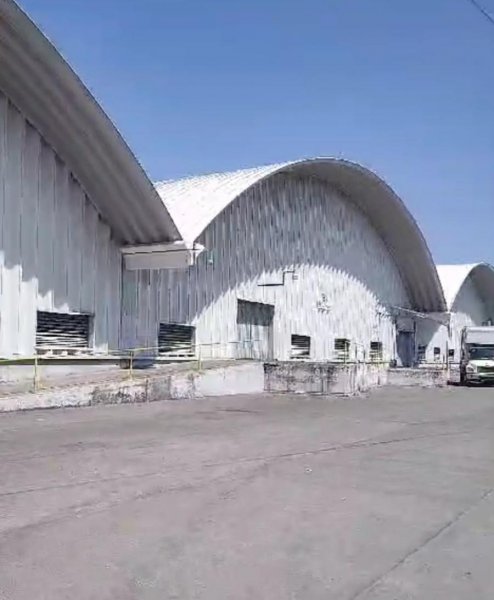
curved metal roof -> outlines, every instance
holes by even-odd
[[[93,97],[55,48],[12,0],[0,0],[0,88],[33,124],[67,164],[120,240],[130,244],[164,242],[179,239],[178,231],[147,176],[114,126]]]
[[[338,189],[365,214],[387,246],[399,269],[415,309],[422,311],[443,311],[446,305],[436,269],[424,238],[417,224],[401,200],[387,184],[375,174],[362,166],[348,161],[332,158],[314,158],[271,165],[228,173],[214,174],[175,181],[164,181],[156,184],[158,192],[173,217],[182,237],[188,241],[194,241],[223,209],[249,188],[267,178],[282,173],[316,178],[325,181]]]
[[[494,267],[487,263],[476,263],[472,264],[446,265],[438,265],[437,269],[444,293],[448,310],[451,310],[462,287],[468,278],[472,278],[482,297],[494,300]]]

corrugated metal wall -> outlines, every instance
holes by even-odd
[[[237,339],[236,321],[237,299],[273,304],[275,308],[273,328],[275,358],[289,358],[291,333],[311,336],[311,356],[315,360],[332,358],[334,337],[347,337],[368,351],[371,341],[382,341],[386,358],[393,356],[395,339],[394,325],[382,304],[409,306],[408,296],[396,266],[383,242],[363,214],[338,192],[322,182],[282,174],[269,179],[245,192],[209,226],[199,240],[208,249],[199,257],[197,265],[186,272],[173,271],[124,273],[124,338],[127,345],[155,345],[159,321],[194,324],[197,328],[196,339],[199,344],[224,344],[210,347],[212,356],[226,353],[226,344]],[[284,270],[296,270],[296,280],[289,273],[285,277],[285,285],[267,287],[261,284],[282,282]],[[234,345],[229,345],[228,354],[234,356]]]
[[[96,210],[66,166],[16,108],[0,93],[0,332],[0,356],[30,355],[34,352],[36,310],[86,312],[94,314],[94,347],[100,351],[118,347],[120,318],[121,257],[118,245],[112,240],[109,227],[100,219]]]
[[[484,300],[472,278],[468,277],[462,286],[452,307],[451,314],[451,336],[449,336],[448,328],[429,321],[420,322],[418,329],[418,344],[427,345],[426,356],[426,362],[434,362],[433,347],[439,347],[441,351],[441,362],[446,362],[446,348],[452,349],[456,352],[452,361],[459,362],[461,345],[461,330],[466,326],[482,325],[487,319],[492,318],[492,309]]]

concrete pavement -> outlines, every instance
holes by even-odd
[[[333,399],[299,396],[246,396],[189,401],[6,414],[0,416],[0,598],[9,600],[110,599],[294,599],[383,600],[491,598],[494,585],[492,558],[494,550],[494,391],[490,389],[388,389],[378,390],[368,398]]]

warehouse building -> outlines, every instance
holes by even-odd
[[[463,325],[489,322],[492,317],[493,271],[487,264],[435,268],[424,237],[403,203],[384,181],[358,164],[330,158],[309,159],[227,173],[162,182],[154,187],[111,122],[61,56],[12,0],[0,2],[0,338],[0,357],[29,357],[37,353],[59,356],[106,356],[132,347],[170,359],[194,356],[228,358],[395,361],[398,366],[411,366],[419,362],[441,362],[459,348],[458,333]]]
[[[346,161],[321,158],[156,184],[158,191],[185,241],[206,248],[188,271],[135,272],[125,274],[126,288],[137,292],[124,298],[123,314],[130,317],[124,333],[129,346],[157,346],[167,355],[193,354],[195,349],[205,357],[332,360],[375,359],[412,365],[415,354],[416,320],[431,312],[444,312],[445,302],[435,266],[421,232],[403,203],[381,179],[361,166]]]
[[[458,265],[441,265],[437,267],[447,306],[447,315],[446,326],[428,324],[427,339],[418,339],[418,362],[437,363],[443,363],[447,360],[452,363],[456,363],[460,361],[461,331],[466,326],[494,325],[494,266],[485,263]]]
[[[113,125],[62,57],[13,1],[1,0],[0,10],[0,357],[32,356],[36,350],[64,350],[105,353],[119,347],[121,336],[120,310],[122,289],[123,254],[128,267],[151,266],[187,266],[194,256],[179,240],[180,235],[154,188]]]

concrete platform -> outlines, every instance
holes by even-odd
[[[8,386],[0,386],[0,412],[46,408],[78,407],[110,404],[144,403],[167,399],[186,399],[242,393],[261,393],[264,389],[264,376],[263,365],[254,361],[206,361],[199,366],[197,362],[171,364],[144,370],[135,370],[131,373],[126,370],[90,370],[56,376],[43,380],[40,388],[35,392],[25,390],[24,384],[19,388]]]

